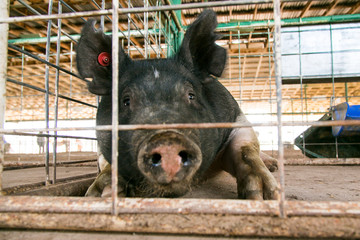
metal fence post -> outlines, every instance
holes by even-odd
[[[279,204],[280,210],[280,216],[285,217],[286,215],[284,207],[285,198],[285,194],[284,190],[285,186],[284,171],[284,152],[282,140],[282,94],[281,87],[282,89],[281,58],[281,19],[280,4],[280,0],[274,0],[274,21],[275,25],[274,38],[275,49],[274,47],[275,65],[275,76],[276,84],[277,106],[277,117],[278,139],[278,152],[280,184],[280,200]]]
[[[0,128],[4,128],[5,118],[5,113],[6,99],[5,95],[6,91],[6,86],[7,64],[7,55],[8,47],[7,49],[8,29],[8,24],[2,23],[0,26],[0,45],[1,43],[0,52],[0,58],[1,56],[0,63]],[[3,170],[4,152],[4,140],[3,135],[0,135],[0,196],[2,191],[2,174]],[[8,17],[9,13],[9,1],[5,0],[1,0],[0,3],[0,15],[4,17]]]

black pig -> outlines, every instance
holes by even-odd
[[[236,177],[239,198],[260,199],[274,199],[277,195],[277,182],[260,158],[259,144],[252,128],[241,128],[239,129],[203,129],[120,131],[118,144],[119,188],[122,196],[155,197],[175,197],[183,195],[188,192],[190,186],[206,176],[219,170],[224,170]],[[119,55],[119,124],[191,123],[237,122],[248,123],[233,97],[219,81],[212,76],[218,77],[222,74],[226,61],[226,50],[214,43],[218,38],[214,32],[217,25],[216,15],[212,10],[205,10],[187,30],[181,48],[175,57],[168,59],[157,59],[133,61],[120,48]],[[112,36],[107,36],[100,30],[95,29],[95,20],[86,23],[82,31],[80,40],[77,46],[77,65],[80,76],[93,79],[88,87],[90,92],[102,96],[97,115],[97,125],[110,125],[112,120],[111,112],[112,106],[111,88],[112,84],[111,53]],[[108,166],[99,176],[87,192],[87,196],[99,196],[106,185],[110,184],[110,171]],[[98,144],[106,160],[111,164],[111,131],[97,131]]]

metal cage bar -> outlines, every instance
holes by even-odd
[[[7,47],[0,47],[0,55],[3,59],[0,62],[0,128],[4,129],[5,117],[6,99],[5,95],[6,93],[6,85],[7,65],[7,61],[3,61],[7,58]],[[4,151],[4,139],[2,134],[0,134],[0,196],[3,194],[1,193],[2,187],[2,175],[3,171]],[[4,24],[0,24],[0,44],[5,46],[8,36],[8,24],[2,23]],[[5,17],[9,16],[9,1],[3,0],[0,3],[0,15]]]

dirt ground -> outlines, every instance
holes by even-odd
[[[360,201],[360,166],[285,166],[285,190],[286,198],[290,200],[325,201]],[[224,173],[196,188],[184,197],[193,198],[213,198],[236,199],[237,195],[236,190],[236,180],[226,173]],[[279,172],[274,172],[273,175],[278,179]]]
[[[322,166],[300,165],[285,165],[285,191],[287,199],[296,200],[321,201],[360,201],[360,165],[346,166]],[[198,198],[221,199],[236,199],[237,195],[236,190],[236,183],[235,179],[225,172],[197,187],[194,187],[191,192],[184,196],[184,198]],[[45,180],[45,171],[43,166],[36,168],[29,168],[13,170],[5,170],[3,173],[3,188],[12,187],[25,184],[37,183]],[[74,165],[58,166],[57,176],[59,179],[93,173],[97,172],[96,161],[85,165],[78,164]],[[14,163],[14,159],[23,164],[44,161],[42,160],[37,160],[35,156],[20,156],[20,158],[15,156],[9,156],[5,158],[5,164]],[[87,159],[88,153],[77,153],[68,158],[63,156],[59,156],[60,162]],[[273,172],[274,176],[278,179],[279,172]],[[52,168],[50,168],[50,175],[52,175]],[[288,163],[292,162],[287,159]]]

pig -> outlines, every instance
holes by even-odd
[[[118,154],[119,197],[180,197],[187,193],[193,185],[221,171],[226,171],[236,178],[239,199],[276,199],[278,195],[278,184],[262,160],[261,155],[272,168],[276,165],[276,160],[272,159],[260,152],[259,143],[253,129],[249,127],[232,129],[182,129],[119,131]],[[181,47],[175,56],[165,59],[133,60],[120,48],[119,53],[119,91],[119,124],[152,124],[237,122],[248,124],[247,119],[230,93],[217,79],[222,73],[225,67],[227,56],[226,50],[214,42],[219,38],[214,31],[217,26],[216,14],[211,10],[204,10],[186,31]],[[89,20],[84,26],[76,50],[76,61],[79,74],[83,77],[93,79],[88,85],[89,92],[101,96],[97,114],[96,125],[112,125],[112,67],[111,63],[112,37],[104,34],[102,29],[95,29],[96,20]],[[111,176],[110,164],[100,174],[87,191],[86,196],[100,196],[110,188]],[[112,139],[112,132],[99,130],[96,134],[102,155],[111,165]]]

